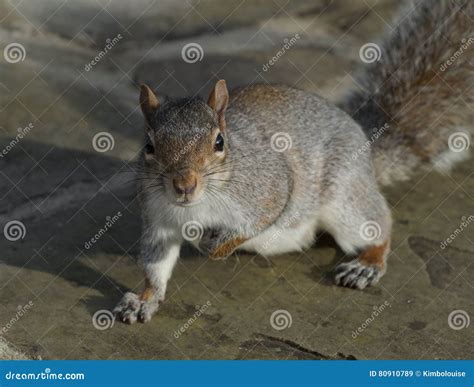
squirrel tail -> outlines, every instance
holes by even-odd
[[[367,135],[372,151],[377,180],[384,185],[409,178],[413,170],[421,168],[433,168],[446,172],[453,163],[467,158],[474,121],[474,0],[414,0],[399,16],[396,27],[378,44],[369,43],[361,47],[360,56],[364,64],[356,81],[360,89],[349,92],[340,105],[361,125]]]

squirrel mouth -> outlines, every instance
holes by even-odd
[[[178,206],[183,207],[190,207],[195,205],[199,203],[200,201],[201,200],[197,200],[181,199],[183,200],[178,200],[174,203]]]

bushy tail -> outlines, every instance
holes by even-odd
[[[358,78],[359,90],[350,92],[340,105],[364,128],[372,147],[376,174],[379,182],[384,185],[408,178],[413,170],[420,167],[432,167],[446,171],[454,162],[464,158],[469,153],[470,139],[474,123],[474,0],[415,0],[399,15],[396,27],[377,45],[369,44],[362,47],[360,53],[362,61],[371,63],[364,65]]]

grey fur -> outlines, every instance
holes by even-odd
[[[387,185],[399,180],[406,180],[419,168],[436,168],[444,171],[457,161],[468,155],[468,151],[456,155],[448,149],[448,140],[451,133],[462,132],[472,136],[474,125],[474,21],[474,0],[411,0],[395,20],[396,28],[385,36],[379,43],[381,51],[380,61],[362,66],[357,78],[359,89],[349,93],[340,104],[363,128],[370,140],[374,133],[388,123],[388,129],[372,144],[376,176],[380,184]],[[446,65],[452,56],[455,60]]]

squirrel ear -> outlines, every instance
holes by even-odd
[[[142,84],[140,87],[140,98],[139,98],[141,109],[145,117],[148,121],[159,106],[159,102],[156,96],[152,90],[146,85]]]
[[[221,127],[221,131],[225,129],[225,121],[224,114],[229,102],[229,95],[225,80],[219,80],[216,84],[208,99],[208,104],[217,114],[219,119],[219,123]]]

